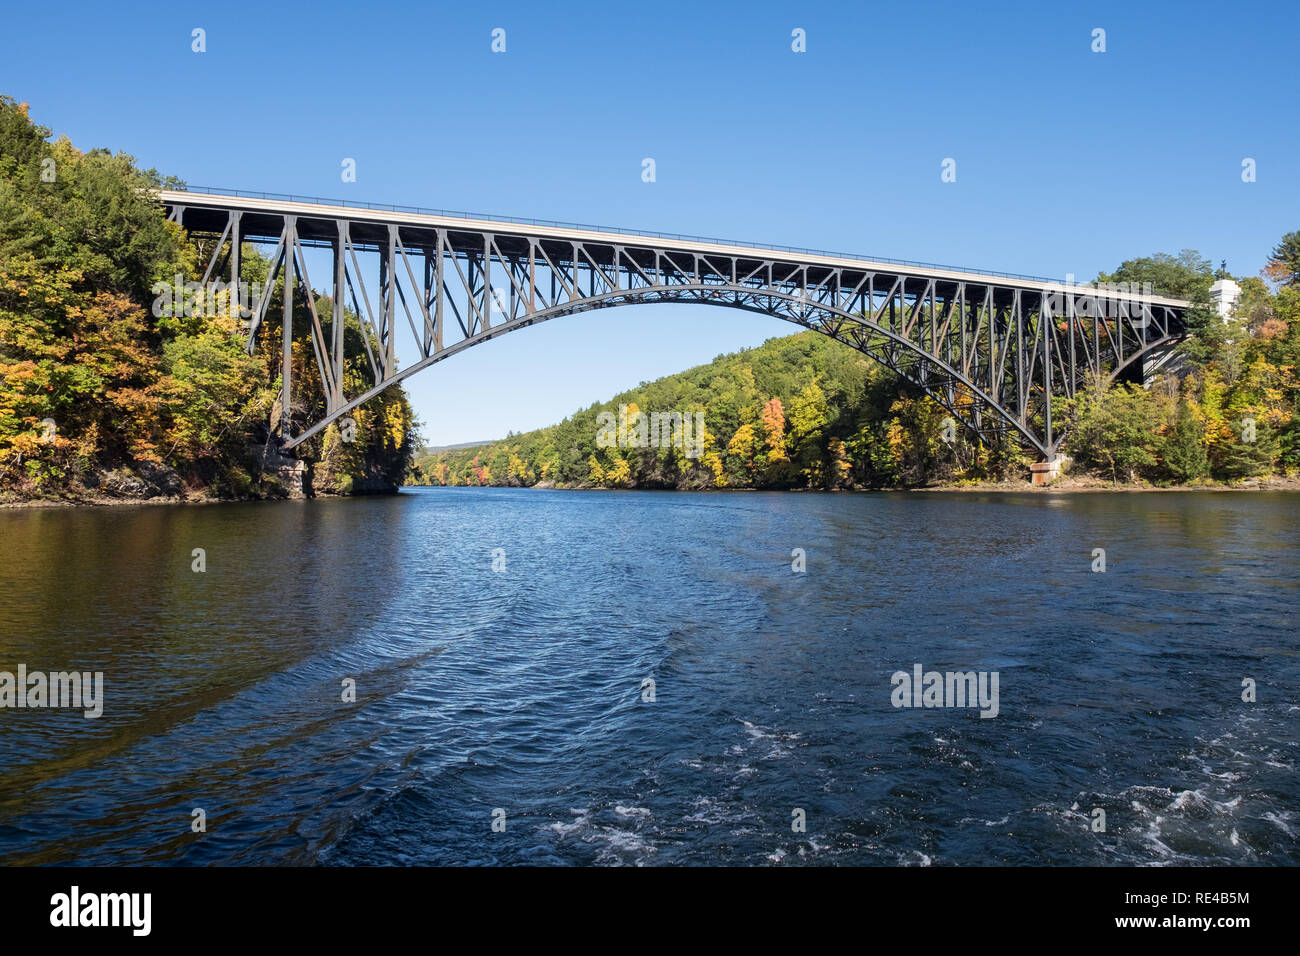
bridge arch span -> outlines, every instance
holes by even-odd
[[[858,350],[932,396],[975,436],[987,441],[991,431],[973,411],[994,412],[1001,418],[993,430],[1015,429],[1024,443],[1039,447],[1034,434],[960,372],[943,361],[925,353],[916,344],[857,315],[826,305],[808,306],[792,293],[769,292],[760,297],[788,308],[765,307],[728,300],[724,296],[752,297],[753,289],[699,284],[673,287],[671,297],[666,289],[651,289],[579,299],[537,311],[470,336],[402,368],[388,379],[333,409],[284,446],[289,449],[317,435],[335,421],[382,393],[385,389],[467,349],[512,332],[554,319],[613,307],[669,303],[704,305],[742,310],[778,318],[818,332]],[[843,331],[846,327],[861,332],[860,341],[871,344],[865,348]],[[700,293],[702,298],[679,298],[677,294]],[[964,389],[969,401],[961,403],[957,389]],[[939,388],[936,381],[940,377],[950,387]],[[933,374],[927,375],[917,370],[918,364]],[[894,355],[885,350],[892,346]]]
[[[1184,337],[1187,302],[1129,290],[1095,289],[1028,277],[695,238],[391,208],[360,207],[261,195],[160,191],[159,202],[210,252],[203,282],[225,275],[238,282],[242,242],[274,243],[267,289],[249,307],[248,348],[259,334],[276,334],[268,306],[278,277],[296,289],[310,288],[306,249],[330,249],[333,316],[323,322],[310,295],[283,295],[281,408],[291,408],[291,353],[295,324],[307,330],[327,407],[299,434],[281,433],[282,448],[294,448],[383,390],[469,347],[553,318],[611,307],[666,302],[732,307],[784,319],[845,343],[923,390],[981,440],[991,444],[1009,435],[1050,461],[1062,437],[1052,421],[1051,397],[1071,397],[1090,380],[1114,378]],[[356,314],[372,383],[353,396],[341,387],[345,357],[344,312]],[[419,354],[405,367],[397,362],[397,338]]]

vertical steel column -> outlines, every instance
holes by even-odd
[[[491,262],[491,234],[484,233],[483,283],[484,297],[483,321],[485,330],[491,328],[491,309],[497,303],[492,289],[490,276],[491,272],[490,266]]]
[[[384,266],[384,279],[382,283],[384,308],[384,316],[383,321],[387,336],[386,350],[385,377],[391,377],[395,372],[395,314],[397,274],[395,268],[395,260],[398,226],[391,223],[388,228],[388,246]]]
[[[958,293],[960,297],[961,308],[958,314],[959,320],[959,349],[961,361],[959,368],[964,374],[971,376],[970,364],[967,359],[966,343],[967,335],[968,304],[966,300],[966,292],[965,283],[959,283],[958,288]],[[992,377],[992,369],[990,364],[990,380]],[[949,356],[951,356],[951,347],[949,347]]]
[[[293,250],[296,243],[296,216],[285,216],[285,242],[283,266],[284,285],[283,298],[282,342],[282,383],[280,433],[282,440],[290,437],[292,338],[292,304],[294,284],[294,257]]]
[[[468,333],[472,337],[478,330],[476,323],[481,323],[481,315],[476,303],[475,292],[476,276],[474,255],[469,251],[465,252],[467,278],[466,289],[467,317],[470,323]]]
[[[1052,433],[1051,404],[1052,393],[1051,342],[1051,329],[1050,306],[1045,295],[1040,295],[1040,304],[1039,319],[1043,334],[1045,425],[1046,446],[1050,457],[1055,452]]]
[[[445,230],[438,230],[434,272],[435,292],[436,298],[434,328],[434,341],[433,345],[435,352],[443,349],[443,343],[444,257],[445,253],[444,244]]]
[[[528,310],[531,315],[535,310],[535,288],[536,284],[535,269],[535,251],[536,243],[530,239],[529,244],[529,293]]]
[[[577,241],[570,241],[571,249],[572,277],[573,283],[569,301],[573,301],[582,297],[580,288],[579,263],[579,249]]]
[[[340,219],[335,222],[338,237],[333,244],[334,260],[334,294],[331,324],[331,363],[334,375],[335,391],[332,404],[335,408],[343,403],[343,381],[346,284],[346,246],[350,227],[346,220]]]
[[[1032,344],[1027,344],[1028,331],[1022,315],[1017,311],[1008,306],[1004,319],[1008,328],[1008,335],[1014,339],[1013,343],[1016,353],[1017,404],[1015,411],[1018,415],[1020,424],[1027,428],[1029,424],[1029,409],[1031,397]],[[994,298],[996,303],[996,292]]]
[[[1074,384],[1077,378],[1077,365],[1075,335],[1075,328],[1078,320],[1074,296],[1067,292],[1066,300],[1067,304],[1067,319],[1070,337],[1069,346],[1069,365],[1067,379],[1064,385],[1067,397],[1074,397]],[[1044,291],[1041,295],[1046,297],[1047,293]]]
[[[232,294],[237,297],[241,310],[243,303],[243,296],[240,285],[241,253],[241,225],[242,211],[232,211],[231,216],[231,250],[230,254]]]
[[[932,279],[929,285],[929,301],[930,355],[937,355],[938,351],[937,346],[937,337],[935,308],[936,282]]]
[[[434,277],[433,263],[434,259],[434,250],[427,245],[422,245],[421,250],[424,259],[423,278],[423,307],[422,311],[426,319],[422,337],[422,353],[425,358],[431,356],[433,330],[427,320],[431,314],[434,306],[435,287],[433,283]]]
[[[1093,310],[1094,326],[1094,344],[1093,351],[1094,361],[1090,369],[1092,375],[1099,376],[1101,373],[1102,361],[1102,346],[1100,336],[1101,321],[1098,314],[1098,310]]]

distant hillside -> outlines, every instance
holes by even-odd
[[[433,446],[421,446],[417,452],[417,456],[430,456],[439,454],[444,452],[455,451],[470,448],[476,448],[493,444],[492,440],[481,440],[453,444]]]
[[[761,347],[718,357],[705,365],[646,384],[578,412],[558,424],[473,448],[445,449],[417,457],[412,479],[416,484],[649,488],[832,488],[905,486],[936,480],[985,478],[1011,464],[1014,452],[998,456],[973,448],[962,435],[952,447],[941,441],[944,412],[938,405],[859,353],[812,331],[766,341]]]

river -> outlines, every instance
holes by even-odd
[[[416,488],[393,497],[212,505],[0,511],[0,671],[102,673],[101,715],[72,707],[0,708],[0,862],[244,864],[1300,864],[1299,700],[1300,496],[1285,493],[901,494],[666,493]],[[893,675],[916,670],[996,676],[996,706],[909,706]]]

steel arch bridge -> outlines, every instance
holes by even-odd
[[[1137,291],[1076,285],[1017,275],[972,272],[916,263],[595,227],[212,190],[158,192],[169,217],[195,237],[215,239],[202,283],[240,281],[240,243],[275,244],[265,290],[248,308],[247,335],[250,352],[259,334],[273,334],[268,314],[273,284],[282,276],[286,289],[279,331],[282,347],[281,446],[288,451],[390,386],[451,355],[506,333],[563,315],[636,303],[679,302],[731,307],[774,316],[820,332],[876,360],[928,394],[987,444],[1011,437],[1052,461],[1063,436],[1053,426],[1050,396],[1069,397],[1092,381],[1150,372],[1166,361],[1185,332],[1188,302]],[[344,394],[344,309],[334,308],[328,322],[317,315],[303,251],[310,246],[332,250],[332,298],[359,317],[370,383],[360,394]],[[306,322],[326,407],[300,434],[291,435],[291,349],[295,322]],[[404,320],[419,355],[399,366],[396,343]]]

